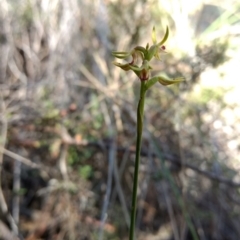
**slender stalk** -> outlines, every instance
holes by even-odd
[[[140,159],[140,155],[142,136],[143,122],[144,104],[146,89],[145,85],[145,81],[142,81],[141,84],[140,93],[140,97],[137,110],[137,133],[136,150],[135,163],[134,178],[133,187],[132,200],[131,219],[130,225],[129,240],[134,240],[134,236],[136,219],[137,198],[138,178]]]
[[[150,62],[153,57],[160,59],[160,52],[165,50],[164,44],[168,38],[169,34],[169,30],[167,26],[165,34],[162,40],[158,43],[156,37],[155,28],[153,28],[152,35],[152,40],[153,44],[150,48],[148,43],[145,48],[141,46],[137,46],[132,50],[128,52],[122,51],[116,51],[112,52],[113,56],[120,59],[125,59],[132,55],[132,61],[129,63],[125,63],[113,62],[114,65],[121,68],[125,71],[131,70],[137,75],[141,82],[140,95],[137,111],[137,130],[136,153],[135,163],[134,178],[133,186],[132,201],[131,218],[130,227],[129,240],[134,240],[134,236],[136,217],[138,177],[140,158],[140,153],[142,136],[143,124],[144,102],[145,94],[148,89],[158,82],[165,86],[177,83],[184,81],[184,78],[169,79],[162,76],[157,76],[150,78],[152,68]],[[140,66],[136,65],[136,61],[140,58],[142,59],[142,65]]]

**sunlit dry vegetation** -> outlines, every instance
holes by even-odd
[[[137,240],[190,240],[194,231],[200,240],[240,240],[240,197],[239,193],[240,181],[240,104],[239,70],[240,54],[240,4],[236,1],[207,4],[198,1],[191,5],[189,1],[123,0],[94,1],[80,0],[1,0],[0,5],[0,213],[0,239],[96,240],[107,239],[118,240],[127,239],[128,234],[134,164],[136,128],[136,111],[138,96],[139,80],[131,73],[124,73],[112,65],[112,50],[128,51],[134,46],[146,44],[151,41],[151,31],[154,24],[158,33],[164,33],[167,24],[171,32],[162,61],[154,63],[154,68],[170,77],[182,76],[186,78],[185,83],[164,88],[160,85],[149,91],[146,97],[145,124],[141,157],[137,227]]]

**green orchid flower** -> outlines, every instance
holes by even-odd
[[[152,78],[154,79],[149,79],[151,74],[151,70],[153,70],[149,63],[152,59],[154,57],[159,60],[161,59],[160,57],[160,53],[165,51],[165,46],[163,45],[167,40],[169,36],[169,29],[167,26],[164,36],[160,42],[157,42],[156,35],[155,27],[153,27],[152,34],[151,33],[153,45],[150,48],[148,43],[146,47],[138,46],[129,52],[121,51],[116,51],[112,52],[113,56],[120,59],[128,59],[129,57],[133,57],[132,58],[131,62],[125,63],[113,62],[114,65],[126,71],[132,70],[138,77],[141,81],[151,81],[151,83],[155,83],[158,82],[164,86],[173,84],[178,83],[184,81],[184,78],[180,77],[182,78],[168,79],[160,76],[156,76]],[[142,65],[138,67],[137,63],[139,59],[142,61]],[[147,85],[151,86],[154,84],[149,84]]]

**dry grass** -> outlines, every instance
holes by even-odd
[[[238,101],[234,101],[240,93],[232,89],[239,74],[232,63],[238,62],[240,54],[236,44],[239,40],[239,21],[237,1],[232,1],[232,7],[225,12],[217,8],[210,8],[216,15],[215,23],[207,28],[201,17],[202,2],[197,6],[186,6],[187,1],[163,1],[161,7],[158,1],[84,1],[68,0],[35,1],[24,0],[19,3],[3,0],[0,4],[0,138],[0,172],[1,176],[0,209],[0,238],[5,239],[19,238],[28,240],[41,239],[127,239],[132,186],[136,115],[137,91],[139,84],[133,75],[121,72],[112,65],[111,50],[127,50],[136,45],[146,44],[150,39],[151,26],[156,25],[159,32],[168,24],[172,30],[164,62],[155,63],[157,68],[170,76],[186,76],[187,82],[177,87],[163,88],[159,86],[149,92],[146,102],[146,126],[143,136],[143,146],[139,188],[138,239],[184,240],[192,239],[189,229],[192,225],[201,240],[240,239],[238,224],[240,220],[239,175],[240,118]],[[232,13],[220,22],[216,20],[227,12]]]

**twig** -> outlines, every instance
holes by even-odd
[[[164,180],[160,186],[162,188],[165,200],[167,206],[167,210],[170,218],[170,222],[172,227],[174,238],[174,240],[180,240],[179,234],[176,222],[176,217],[175,219],[173,208],[171,203],[171,199],[168,194],[167,191],[166,186],[166,182],[165,184]],[[161,201],[159,198],[159,193],[158,196],[158,201],[160,205]]]
[[[164,161],[170,162],[173,164],[180,166],[191,169],[197,173],[202,175],[212,180],[217,181],[221,183],[226,184],[232,187],[240,187],[240,183],[236,182],[224,177],[222,177],[214,173],[209,172],[204,170],[202,170],[192,164],[182,161],[175,155],[164,153],[162,153],[162,158],[163,156]],[[92,142],[84,140],[80,142],[76,141],[75,139],[71,137],[71,138],[67,140],[68,141],[62,139],[62,141],[70,145],[102,148],[103,147],[109,150],[110,146],[109,142],[103,142],[105,141],[97,142],[98,141]],[[45,168],[42,165],[34,163],[28,159],[20,156],[0,146],[0,152],[1,152],[8,156],[18,160],[19,161],[28,166],[34,168]],[[115,149],[119,152],[127,152],[130,154],[135,154],[136,150],[132,147],[118,147]],[[145,156],[145,157],[149,156],[147,151],[143,149],[142,151],[141,149],[141,156]],[[15,139],[14,138],[14,142],[20,145],[21,145],[21,140]],[[151,156],[157,158],[156,154],[151,152]]]
[[[20,202],[20,198],[19,193],[20,189],[21,175],[21,162],[16,160],[15,159],[14,165],[13,182],[13,191],[12,208],[12,215],[15,222],[18,226],[19,220],[19,214],[20,210],[19,206]]]
[[[61,153],[59,159],[59,168],[63,178],[66,181],[70,180],[69,179],[67,168],[67,157],[69,145],[67,144],[63,144],[63,146],[61,150]]]
[[[13,235],[15,234],[11,233],[7,226],[1,221],[0,222],[0,238],[6,240],[18,240],[20,239],[15,236]]]
[[[99,233],[99,238],[97,239],[102,240],[103,238],[103,231],[104,227],[107,217],[107,211],[109,203],[111,193],[112,185],[112,179],[114,167],[114,162],[116,159],[116,145],[115,141],[112,141],[110,147],[109,156],[108,160],[109,159],[108,173],[107,188],[106,193],[104,198],[104,202],[102,210],[101,219],[101,223]]]
[[[38,164],[35,163],[30,160],[15,153],[6,149],[7,148],[0,147],[0,152],[20,162],[32,168],[36,168],[38,169],[45,168],[42,165]]]
[[[2,172],[3,156],[2,152],[1,151],[0,158],[0,215],[1,215],[5,216],[7,220],[11,227],[11,229],[16,236],[18,235],[18,227],[15,222],[13,218],[10,213],[9,214],[8,208],[2,189],[2,185],[1,181],[2,175],[1,177]],[[2,115],[1,123],[2,127],[0,133],[0,138],[2,141],[2,146],[5,146],[6,141],[7,137],[8,122],[6,117],[5,114],[4,115],[6,109],[5,106],[1,92],[0,93],[0,98],[1,102],[0,109],[3,114]]]
[[[117,166],[116,161],[114,161],[114,178],[116,185],[117,192],[121,203],[124,216],[126,222],[128,227],[129,227],[130,223],[130,217],[128,211],[127,206],[124,195],[120,182],[119,173]]]
[[[160,168],[164,178],[169,181],[172,190],[174,194],[182,212],[184,219],[194,240],[199,240],[197,233],[192,221],[187,207],[184,200],[183,199],[181,193],[176,185],[172,175],[170,171],[166,166],[165,162],[159,149],[155,139],[154,140],[150,132],[150,140],[152,145],[153,145],[157,155],[158,155],[159,160],[158,164]]]

